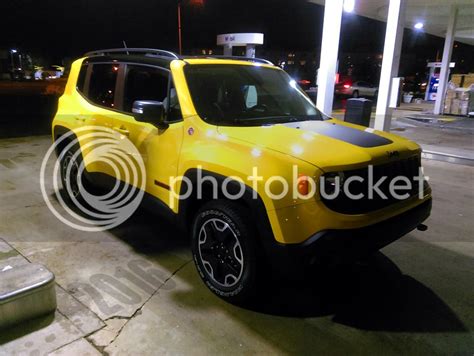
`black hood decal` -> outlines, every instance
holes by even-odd
[[[329,137],[339,140],[361,147],[370,148],[391,144],[392,141],[376,134],[349,127],[326,122],[314,122],[305,121],[303,122],[286,123],[285,126],[297,129],[301,129],[309,131]]]

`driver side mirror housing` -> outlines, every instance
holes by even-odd
[[[132,111],[136,120],[141,122],[145,122],[153,124],[159,128],[163,129],[169,127],[165,120],[165,110],[163,102],[158,101],[146,100],[137,100],[133,102]]]

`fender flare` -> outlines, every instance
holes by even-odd
[[[246,185],[242,198],[238,199],[250,210],[250,213],[254,220],[256,228],[263,243],[275,242],[274,236],[265,206],[259,194],[250,187]],[[197,191],[195,188],[197,186],[198,168],[193,168],[186,171],[183,176],[189,179],[193,187],[193,193],[189,199],[180,200],[178,207],[178,224],[183,227],[189,226],[190,219],[192,219],[193,215],[196,211]],[[221,194],[222,184],[227,177],[214,172],[202,169],[202,177],[213,177],[217,181],[218,193]],[[240,191],[241,185],[236,182],[229,182],[228,187],[230,193]],[[180,195],[185,194],[185,184],[181,184]],[[256,193],[256,199],[253,197]]]

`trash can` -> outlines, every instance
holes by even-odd
[[[362,98],[349,98],[346,103],[346,109],[344,119],[345,122],[361,125],[369,128],[372,108],[372,101],[368,99]]]
[[[14,267],[8,266],[0,270],[0,329],[9,326],[50,313],[54,312],[57,306],[55,290],[55,275],[45,267],[39,264],[32,263]]]

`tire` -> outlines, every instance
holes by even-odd
[[[198,212],[194,218],[192,230],[192,253],[195,264],[201,278],[209,289],[224,300],[234,303],[242,303],[251,299],[256,289],[257,279],[257,247],[254,225],[245,208],[232,201],[216,200],[205,204]]]
[[[359,98],[359,92],[360,91],[356,90],[354,92],[353,90],[352,97],[355,98]]]
[[[374,93],[374,98],[377,99],[378,97],[378,91],[377,89]]]
[[[76,155],[77,151],[81,149],[76,144],[66,151],[62,151],[59,156],[60,162],[60,171],[61,181],[66,198],[72,203],[76,198],[80,203],[85,203],[85,200],[81,193],[80,184],[88,192],[92,192],[95,188],[86,178],[83,171],[80,175],[78,172],[83,160],[81,152]],[[68,185],[71,189],[67,189]],[[65,145],[68,146],[69,142]]]

